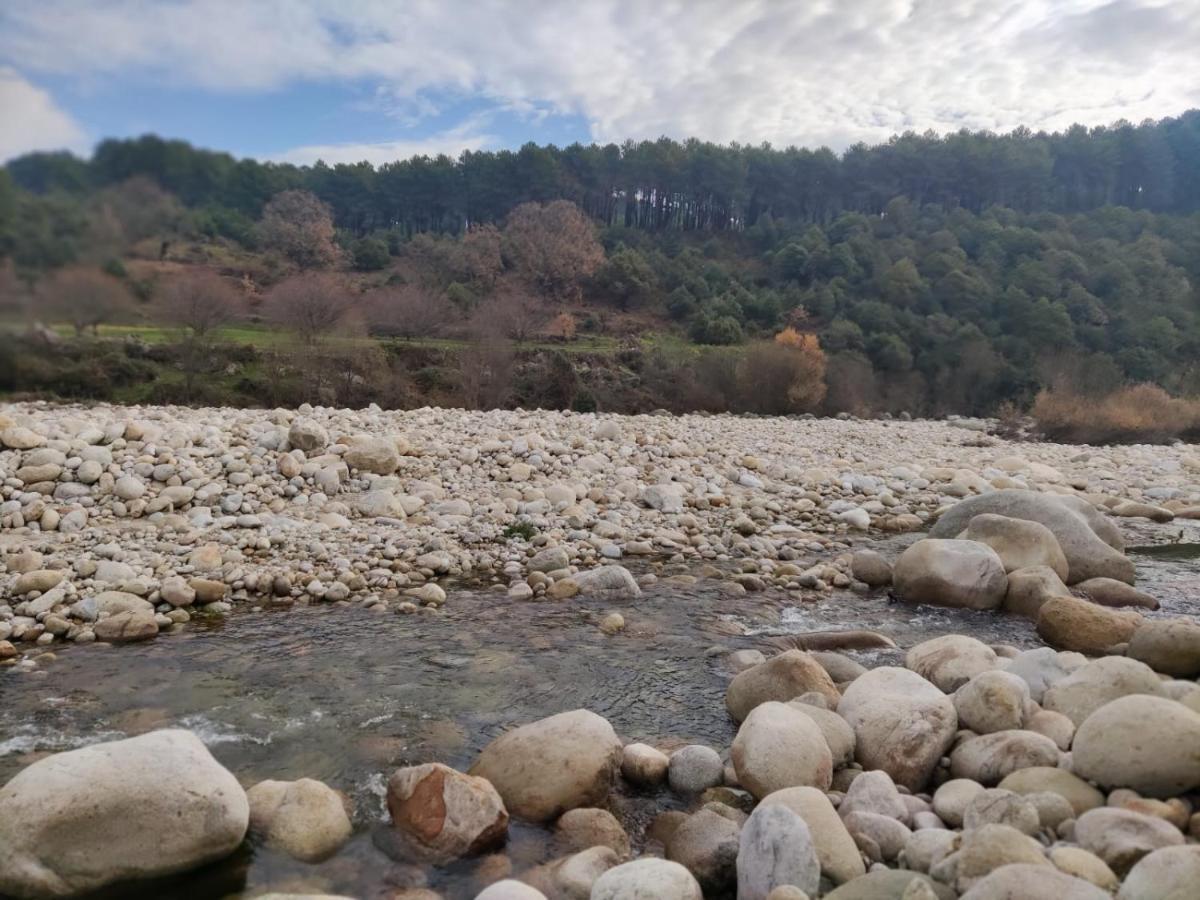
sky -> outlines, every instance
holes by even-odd
[[[1200,104],[1200,0],[524,0],[3,0],[0,4],[0,161],[35,150],[68,149],[86,155],[100,139],[154,133],[242,156],[293,162],[382,162],[418,154],[556,143],[695,137],[720,142],[843,148],[859,141],[878,143],[903,130],[1050,130],[1176,115]]]

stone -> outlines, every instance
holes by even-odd
[[[1050,874],[1055,871],[1043,854],[1042,848],[1036,841],[1010,826],[999,824],[989,824],[963,833],[960,850],[934,868],[931,873],[937,879],[940,867],[955,861],[954,882],[960,892],[966,892],[979,880],[1001,867],[1013,864],[1024,864],[1042,867]]]
[[[936,865],[959,848],[962,836],[957,832],[940,828],[924,828],[913,832],[904,849],[904,862],[911,870],[923,873],[928,873]]]
[[[967,805],[962,818],[964,831],[970,831],[988,824],[1004,824],[1028,835],[1035,835],[1041,825],[1039,814],[1033,802],[1027,798],[1039,795],[1021,795],[1004,789],[990,788],[978,792]],[[1046,794],[1065,805],[1067,813],[1066,818],[1071,817],[1072,812],[1066,801],[1054,794]]]
[[[135,476],[125,475],[115,481],[112,492],[120,499],[127,502],[139,499],[146,494],[146,485]]]
[[[158,877],[183,872],[230,855],[239,847],[247,831],[250,811],[246,794],[234,776],[217,763],[195,734],[171,728],[47,756],[25,767],[0,790],[0,875],[0,892],[22,897],[63,896],[97,890],[114,882]]]
[[[998,788],[1021,794],[1032,794],[1050,792],[1062,797],[1070,804],[1076,816],[1105,804],[1104,795],[1094,787],[1065,769],[1042,766],[1037,766],[1014,771],[1000,781]]]
[[[354,505],[360,516],[367,518],[390,518],[403,520],[407,517],[402,498],[391,490],[385,489],[377,489],[364,492],[359,495]]]
[[[1031,650],[1023,651],[1016,656],[1000,662],[1004,670],[1016,675],[1024,680],[1029,688],[1031,699],[1036,703],[1042,703],[1047,689],[1088,663],[1088,659],[1078,652],[1058,651],[1049,647],[1039,647]]]
[[[835,712],[803,702],[799,698],[787,704],[813,720],[821,732],[831,753],[834,770],[853,763],[856,743],[854,733],[847,722]]]
[[[1061,754],[1056,744],[1046,736],[1023,730],[1007,730],[973,737],[960,743],[951,754],[951,775],[956,778],[967,778],[985,785],[994,785],[1016,770],[1040,766],[1056,766]]]
[[[393,827],[420,851],[426,851],[433,859],[446,860],[480,853],[502,843],[507,833],[508,813],[499,793],[488,780],[459,772],[438,762],[399,769],[390,777],[387,788],[387,803]]]
[[[1075,651],[1092,655],[1101,655],[1116,645],[1128,642],[1143,620],[1137,613],[1116,611],[1082,600],[1070,598],[1051,598],[1040,607],[1037,623],[1037,634],[1056,649]]]
[[[738,823],[706,806],[688,817],[672,834],[666,845],[666,858],[682,865],[693,875],[705,893],[719,894],[732,887],[736,880],[740,829]]]
[[[1190,844],[1185,846],[1170,846],[1155,850],[1145,855],[1129,870],[1117,894],[1117,900],[1184,900],[1193,894],[1200,883],[1200,845]]]
[[[972,779],[956,778],[943,783],[933,794],[932,803],[934,812],[948,825],[953,828],[962,828],[966,811],[974,799],[986,789],[982,785]]]
[[[1059,846],[1051,849],[1049,858],[1053,865],[1062,872],[1095,885],[1109,894],[1115,893],[1121,882],[1108,865],[1093,853],[1077,847]]]
[[[740,784],[760,799],[777,790],[797,786],[811,786],[826,790],[830,787],[832,778],[832,755],[821,731],[812,719],[787,704],[770,701],[754,708],[742,724],[732,745],[731,757]]]
[[[823,790],[811,787],[791,787],[771,793],[761,800],[759,808],[781,804],[804,820],[808,827],[819,862],[822,875],[829,878],[836,884],[846,883],[863,875],[866,871],[862,858],[851,836]]]
[[[1118,530],[1089,504],[1081,499],[1022,490],[1009,489],[990,492],[963,500],[941,515],[929,533],[931,538],[952,538],[963,532],[975,516],[988,513],[1037,522],[1047,527],[1054,535],[1068,563],[1067,584],[1074,584],[1092,577],[1109,577],[1130,583],[1135,579],[1134,563],[1123,555],[1123,547]]]
[[[646,857],[611,868],[599,877],[593,886],[590,900],[704,900],[700,886],[690,872],[680,864],[667,860]]]
[[[820,693],[833,705],[839,701],[840,695],[828,673],[812,655],[800,650],[788,650],[736,675],[726,691],[726,706],[731,716],[737,721],[743,721],[755,707],[767,701],[786,702],[805,693],[814,692]]]
[[[856,739],[856,759],[865,769],[883,769],[899,784],[913,791],[921,790],[953,740],[957,727],[957,716],[952,702],[936,687],[915,672],[893,667],[881,667],[869,671],[850,684],[836,710],[852,726]]]
[[[160,595],[163,601],[177,608],[190,606],[196,600],[196,592],[181,576],[169,576],[160,583]]]
[[[740,900],[767,900],[772,890],[781,886],[794,886],[811,895],[817,893],[822,868],[806,821],[784,804],[759,806],[751,815],[741,830],[737,860],[737,895]]]
[[[1200,675],[1200,623],[1186,618],[1150,619],[1143,623],[1131,638],[1127,654],[1131,658],[1143,662],[1157,672],[1184,678],[1194,678]]]
[[[1110,578],[1092,578],[1074,585],[1076,593],[1095,604],[1107,607],[1136,607],[1154,610],[1159,609],[1160,605],[1156,598],[1135,588],[1126,582]]]
[[[1004,611],[1036,621],[1042,605],[1052,597],[1070,597],[1070,590],[1054,570],[1046,566],[1035,566],[1008,572],[1008,586],[1002,607]]]
[[[510,814],[533,821],[547,821],[574,807],[597,805],[606,798],[622,756],[623,747],[609,723],[594,713],[582,709],[562,713],[513,729],[488,744],[468,773],[485,778],[496,788]]]
[[[1113,700],[1132,695],[1163,696],[1165,692],[1162,682],[1148,666],[1138,661],[1117,657],[1109,657],[1090,661],[1059,680],[1045,692],[1042,703],[1046,709],[1066,715],[1078,727],[1095,711]]]
[[[594,808],[577,808],[562,814],[555,825],[555,836],[570,850],[581,850],[601,846],[611,849],[622,859],[627,859],[632,851],[629,836],[614,815],[606,810]]]
[[[328,433],[323,426],[309,419],[297,418],[290,426],[288,432],[288,442],[294,448],[308,452],[325,449],[329,442]]]
[[[289,782],[268,780],[260,782],[246,792],[250,807],[250,831],[266,845],[305,862],[317,862],[335,853],[351,836],[352,828],[342,795],[313,778]]]
[[[1200,714],[1175,701],[1160,697],[1132,695],[1112,700],[1089,715],[1078,728],[1073,744],[1072,765],[1076,774],[1103,787],[1125,787],[1149,797],[1166,798],[1183,794],[1200,786]]]
[[[867,549],[855,551],[851,559],[851,572],[854,578],[874,588],[881,587],[891,584],[893,575],[891,565],[882,555],[875,551]]]
[[[640,786],[652,786],[662,783],[666,778],[669,766],[669,758],[659,750],[642,743],[632,743],[624,746],[621,764],[621,773],[627,781]]]
[[[974,541],[924,539],[910,546],[902,553],[893,570],[894,593],[907,602],[979,610],[996,608],[1003,602],[1007,588],[1007,577],[1000,557],[987,545]]]
[[[1052,531],[1040,522],[986,513],[971,518],[965,533],[966,540],[984,543],[991,547],[1001,559],[1006,572],[1037,566],[1049,567],[1061,580],[1067,578],[1069,571],[1067,560]]]
[[[641,595],[641,590],[632,574],[624,566],[606,565],[583,571],[554,583],[554,589],[561,585],[570,585],[575,589],[569,596],[577,594],[587,597],[610,600],[631,599]]]
[[[121,612],[99,619],[92,628],[97,640],[113,643],[128,643],[151,639],[159,633],[159,627],[153,611],[139,610]]]
[[[1093,853],[1106,863],[1117,875],[1122,876],[1147,854],[1164,847],[1183,845],[1184,837],[1178,829],[1158,817],[1145,815],[1134,811],[1106,807],[1090,810],[1077,818],[1073,836],[1080,846]]]
[[[837,810],[844,820],[852,812],[867,812],[884,816],[907,823],[909,819],[909,813],[898,790],[890,776],[885,771],[876,770],[861,773],[854,779]]]
[[[982,734],[1022,728],[1025,721],[1026,711],[1032,703],[1028,685],[1018,676],[1006,671],[994,670],[979,673],[955,691],[953,699],[960,726]]]
[[[719,754],[711,748],[703,745],[687,745],[673,752],[669,758],[668,781],[672,790],[683,794],[698,793],[723,782],[724,765]]]
[[[848,656],[832,651],[813,651],[809,654],[819,662],[836,684],[840,684],[852,681],[868,670],[864,666]]]
[[[953,900],[955,893],[945,886],[937,883],[920,873],[895,869],[884,869],[871,872],[824,895],[824,900],[914,900],[908,892],[915,883],[932,890],[935,900]]]
[[[1060,713],[1048,710],[1040,709],[1029,718],[1025,725],[1026,729],[1046,736],[1053,740],[1060,750],[1066,751],[1070,748],[1076,730],[1073,722],[1066,716]]]
[[[945,635],[918,643],[907,652],[905,666],[947,693],[952,693],[980,673],[998,668],[1000,663],[995,651],[976,639],[963,635]]]
[[[28,428],[20,426],[9,426],[0,431],[0,444],[9,449],[20,450],[30,450],[42,446],[45,442],[45,438]]]
[[[399,467],[400,457],[395,441],[385,437],[374,437],[367,435],[357,435],[352,438],[349,446],[342,458],[352,468],[382,476],[391,475]]]
[[[960,900],[1064,900],[1112,900],[1109,893],[1084,880],[1038,864],[1008,864],[998,868],[976,882],[972,888],[961,895]]]
[[[490,885],[476,895],[475,900],[547,900],[546,895],[539,890],[522,882],[512,879],[504,879]]]
[[[850,834],[864,854],[874,862],[893,862],[899,856],[911,834],[910,829],[896,819],[870,812],[855,811],[843,816],[843,820]]]
[[[16,580],[12,588],[12,593],[17,596],[22,596],[34,592],[43,593],[52,589],[58,585],[64,580],[66,573],[61,570],[38,569],[26,572],[20,575]]]

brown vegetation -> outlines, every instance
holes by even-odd
[[[559,200],[544,206],[534,203],[521,204],[509,214],[503,233],[504,249],[522,275],[552,298],[562,300],[578,299],[582,281],[594,273],[604,261],[604,251],[596,236],[592,222],[571,201]]]
[[[336,243],[332,212],[326,204],[307,191],[289,190],[276,195],[265,205],[258,228],[263,244],[278,252],[302,268],[319,268],[333,265],[342,260],[342,253]]]
[[[360,330],[363,323],[360,317],[361,298],[344,279],[330,273],[309,273],[288,278],[272,289],[265,302],[265,310],[269,319],[275,324],[292,332],[303,346],[312,347],[323,342],[330,337]]]
[[[1120,388],[1104,396],[1091,396],[1063,387],[1044,390],[1037,397],[1032,412],[1042,432],[1051,439],[1065,442],[1097,444],[1112,443],[1159,443],[1200,433],[1200,398],[1174,398],[1160,387],[1149,383]]]
[[[111,321],[130,305],[129,294],[119,281],[98,271],[82,268],[60,270],[42,284],[40,293],[43,300],[43,308],[49,321],[64,321],[71,324],[77,336],[82,334],[90,327],[94,332],[99,325]]]

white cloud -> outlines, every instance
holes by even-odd
[[[478,122],[472,119],[453,128],[424,138],[366,143],[340,143],[303,146],[291,149],[275,157],[276,161],[307,165],[321,160],[330,165],[366,161],[376,165],[417,156],[435,156],[443,154],[456,158],[463,150],[479,150],[494,146],[497,141],[496,137],[478,130]]]
[[[27,81],[13,68],[0,65],[0,121],[4,122],[0,130],[0,163],[17,156],[36,150],[70,149],[78,151],[86,149],[89,143],[83,129],[65,112],[59,108],[48,93]]]
[[[692,135],[718,141],[846,145],[858,140],[879,141],[900,130],[1055,128],[1176,114],[1200,101],[1200,0],[737,0],[593,0],[578,4],[523,0],[397,4],[388,0],[183,0],[169,4],[147,0],[8,0],[0,14],[0,58],[56,74],[150,76],[208,89],[256,91],[307,81],[373,81],[406,117],[418,118],[444,94],[482,96],[499,107],[581,115],[597,140]]]

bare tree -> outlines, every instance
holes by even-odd
[[[582,280],[593,274],[604,261],[604,251],[596,237],[594,225],[572,202],[559,200],[543,206],[535,203],[521,204],[509,214],[503,234],[504,249],[525,277],[549,296],[559,299],[572,299],[578,297]]]
[[[42,285],[41,293],[51,320],[70,323],[79,337],[90,327],[96,334],[99,325],[110,321],[129,307],[129,295],[123,286],[115,279],[98,271],[81,268],[60,271]]]
[[[372,292],[365,299],[367,321],[372,332],[389,336],[398,336],[408,340],[416,338],[438,336],[450,321],[451,313],[447,301],[416,285],[382,288]]]
[[[294,333],[302,345],[312,348],[335,334],[345,334],[361,328],[360,299],[343,279],[331,274],[321,273],[309,273],[288,278],[270,291],[265,304],[268,318],[276,324]]]
[[[483,317],[472,322],[470,339],[459,355],[459,371],[463,402],[467,408],[488,409],[503,407],[511,395],[516,356],[511,343],[502,332],[495,330],[495,322]]]
[[[482,304],[472,318],[474,331],[490,334],[502,335],[519,343],[523,342],[535,333],[544,318],[543,314],[535,299],[523,291],[515,290],[505,290]]]
[[[212,363],[217,329],[228,322],[234,315],[237,307],[237,291],[226,281],[211,271],[197,270],[177,277],[168,283],[164,291],[162,302],[164,320],[183,331],[179,346],[180,364],[184,373],[186,398],[190,401],[194,395],[196,378]]]
[[[335,231],[330,208],[312,193],[301,190],[288,190],[275,195],[265,206],[259,226],[259,231],[265,244],[284,255],[302,268],[323,268],[339,262],[343,254],[335,242]]]

